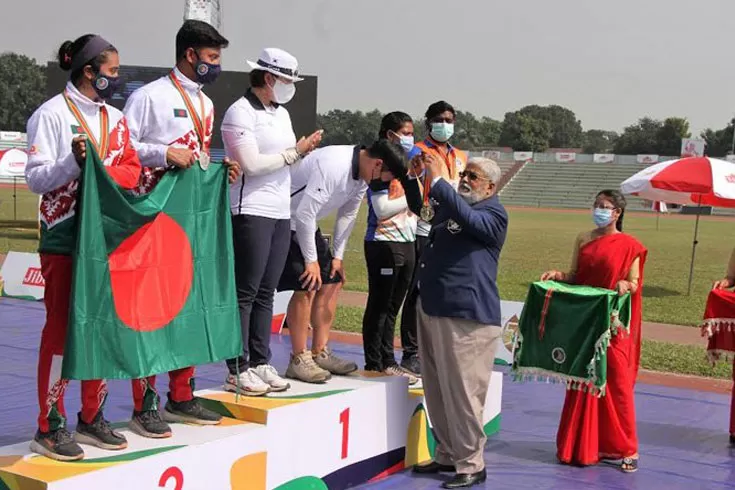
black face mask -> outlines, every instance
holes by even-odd
[[[117,92],[122,83],[120,76],[112,77],[98,74],[93,82],[93,87],[100,98],[107,100],[111,98]]]
[[[373,192],[377,192],[385,190],[388,190],[390,186],[390,182],[383,181],[379,178],[371,180],[372,181],[368,185],[369,189]]]

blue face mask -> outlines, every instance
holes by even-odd
[[[399,135],[400,139],[400,144],[406,152],[407,153],[411,151],[413,149],[415,141],[413,136]]]
[[[211,84],[217,79],[221,72],[221,66],[218,64],[212,64],[199,60],[194,67],[198,82],[202,84]]]
[[[454,132],[454,124],[452,123],[440,122],[442,123],[431,123],[431,136],[434,140],[438,142],[443,143],[447,142],[452,136]]]
[[[598,229],[609,225],[612,220],[612,216],[613,210],[609,209],[595,208],[593,212],[593,220]]]

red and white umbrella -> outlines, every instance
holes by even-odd
[[[735,163],[707,157],[687,157],[675,160],[662,162],[644,169],[623,182],[620,188],[622,193],[633,195],[646,199],[692,206],[706,206],[735,208]],[[688,295],[691,289],[700,215],[697,211],[689,275]]]
[[[621,192],[654,201],[660,201],[685,205],[727,207],[735,207],[735,163],[707,157],[688,157],[680,159],[662,162],[651,166],[641,171],[624,181],[621,185]]]

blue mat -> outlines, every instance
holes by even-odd
[[[560,385],[530,383],[524,384],[512,383],[507,376],[504,385],[501,432],[489,440],[485,453],[488,471],[488,481],[484,488],[525,489],[641,489],[735,489],[735,449],[728,448],[727,432],[730,397],[712,393],[638,384],[636,392],[636,400],[641,459],[640,469],[636,474],[627,475],[612,467],[571,468],[557,464],[555,457],[555,439],[564,393]],[[3,402],[0,406],[0,446],[30,440],[36,429],[37,406],[36,385],[36,363],[40,334],[45,315],[43,304],[0,298],[0,392]],[[127,420],[132,412],[131,388],[129,381],[110,381],[106,417],[114,421]],[[442,480],[429,477],[420,477],[404,472],[380,482],[362,486],[371,489],[422,489],[437,488]],[[202,366],[197,369],[197,389],[221,385],[226,371],[224,364]],[[272,342],[273,364],[282,371],[286,369],[290,348],[289,337],[275,337]],[[72,428],[79,408],[79,383],[71,382],[65,401]],[[338,354],[364,364],[360,346],[335,344],[331,347]],[[160,392],[166,392],[167,374],[159,377]]]

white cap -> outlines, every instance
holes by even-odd
[[[276,48],[265,48],[261,53],[257,62],[247,61],[252,70],[260,70],[269,72],[275,75],[296,82],[304,79],[298,76],[298,63],[296,58],[286,51]]]

